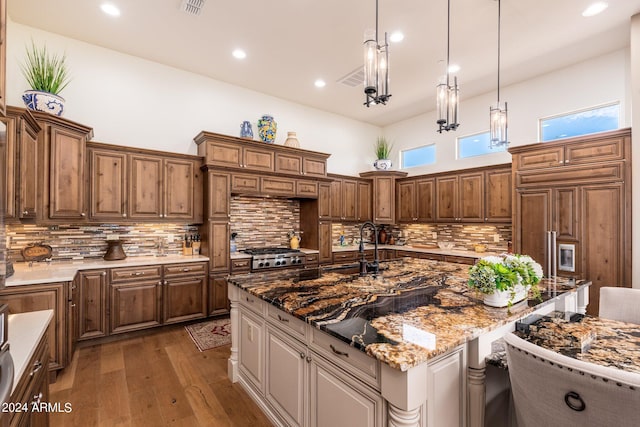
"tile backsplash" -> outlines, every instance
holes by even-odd
[[[241,196],[232,196],[230,203],[230,216],[231,232],[237,232],[236,243],[238,250],[254,247],[264,247],[289,246],[289,239],[286,234],[293,229],[297,234],[300,230],[300,204],[299,200],[279,198],[264,198]],[[304,235],[300,244],[304,247]]]
[[[405,240],[407,244],[434,245],[439,241],[453,241],[455,249],[472,250],[475,244],[485,244],[490,251],[502,252],[508,250],[508,241],[512,241],[512,225],[504,225],[480,224],[476,225],[460,224],[400,224],[392,227],[386,226],[387,233],[390,229],[398,241],[399,237]],[[359,230],[360,224],[344,224],[333,222],[332,227],[332,239],[333,245],[338,245],[341,234],[345,236],[345,243],[350,244],[359,241]],[[366,239],[370,236],[368,227],[364,234]],[[498,241],[494,242],[496,234]],[[437,237],[432,237],[435,232]]]
[[[118,235],[123,244],[123,249],[128,257],[157,255],[160,250],[160,242],[164,245],[164,254],[180,254],[182,250],[182,244],[185,234],[195,234],[199,232],[196,226],[180,224],[145,224],[125,225],[104,224],[100,225],[74,226],[59,226],[7,225],[6,230],[6,241],[9,259],[14,262],[24,261],[20,251],[29,244],[41,242],[52,247],[52,261],[60,261],[76,259],[103,258],[107,248],[107,236]],[[173,242],[170,241],[173,236]]]

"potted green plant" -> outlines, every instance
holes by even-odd
[[[31,45],[26,47],[26,57],[24,63],[20,65],[22,72],[31,89],[24,92],[22,98],[27,107],[32,110],[45,112],[60,116],[63,114],[65,100],[58,95],[68,84],[70,80],[69,72],[66,61],[66,55],[59,55],[50,53],[45,44],[39,48],[32,40]]]
[[[374,167],[379,170],[387,170],[392,167],[392,163],[390,159],[390,156],[393,145],[389,143],[385,137],[382,136],[377,138],[374,148],[375,154],[377,159],[374,163]]]
[[[496,307],[510,307],[515,302],[521,301],[527,297],[529,290],[534,298],[540,298],[540,291],[537,285],[543,277],[542,267],[530,257],[526,255],[504,254],[506,255],[482,257],[469,271],[468,286],[482,293],[485,305]]]

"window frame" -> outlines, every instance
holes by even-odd
[[[547,142],[551,142],[563,139],[576,137],[580,136],[589,135],[616,130],[621,128],[621,116],[622,112],[621,109],[622,105],[620,100],[610,102],[570,111],[538,118],[538,141],[543,143]],[[544,140],[543,128],[544,122],[548,120],[560,118],[605,108],[612,107],[617,105],[617,127],[612,129],[600,130],[595,132],[583,133],[575,135],[569,135],[552,139]]]
[[[498,147],[498,149],[493,149],[489,148],[490,131],[489,130],[469,134],[462,136],[456,137],[456,160],[466,159],[473,158],[505,152],[507,151],[507,146]],[[463,157],[461,155],[460,141],[466,139],[476,137],[482,135],[487,135],[487,152],[477,154]]]
[[[429,143],[415,147],[404,149],[399,150],[399,155],[400,169],[407,169],[432,165],[437,163],[437,145],[434,141],[433,143]],[[433,162],[429,163],[423,163],[418,165],[406,166],[404,164],[404,153],[409,151],[421,149],[429,147],[433,147]]]

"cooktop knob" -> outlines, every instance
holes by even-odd
[[[269,262],[265,262],[264,265],[266,267],[270,266],[270,263]]]
[[[258,267],[263,267],[264,265],[263,261],[262,263],[261,261],[258,265]]]
[[[282,260],[281,263],[281,265],[285,265],[286,264],[286,260]]]

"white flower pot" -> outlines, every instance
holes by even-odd
[[[506,291],[496,291],[492,294],[484,294],[484,304],[494,307],[506,307],[509,303],[512,293],[510,289]],[[511,305],[521,301],[527,297],[528,289],[521,285],[516,285],[514,289],[515,291],[515,295],[511,301]]]
[[[390,170],[392,166],[392,164],[391,160],[387,159],[377,159],[374,163],[374,167],[378,170]]]

